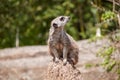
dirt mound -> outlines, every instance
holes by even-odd
[[[46,70],[45,80],[81,80],[81,78],[80,71],[77,69],[71,66],[72,65],[68,63],[64,66],[62,62],[61,61],[58,63],[51,62],[48,67],[47,72]]]

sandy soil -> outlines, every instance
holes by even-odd
[[[29,46],[17,48],[11,48],[1,49],[0,52],[0,80],[43,80],[45,73],[49,63],[52,61],[52,57],[49,55],[47,50],[48,50],[46,45],[44,46]],[[98,57],[96,57],[96,53],[101,47],[109,45],[111,43],[106,39],[102,40],[99,40],[95,42],[90,42],[87,40],[79,41],[78,43],[80,50],[79,58],[79,62],[76,66],[81,73],[83,80],[117,80],[117,75],[113,73],[106,73],[104,69],[100,66],[98,65],[101,63],[102,59]],[[85,66],[90,64],[94,65],[87,68]]]

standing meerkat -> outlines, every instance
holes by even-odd
[[[62,60],[64,65],[68,62],[73,65],[75,65],[78,61],[78,57],[79,49],[74,39],[64,31],[64,27],[70,19],[70,17],[66,16],[60,16],[52,20],[51,25],[49,32],[48,47],[49,45],[49,52],[53,57],[53,61],[57,62],[56,63],[60,61],[58,60]]]

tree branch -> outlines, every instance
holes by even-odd
[[[120,0],[117,2],[115,0],[115,5],[120,6]],[[113,0],[112,0],[108,0],[106,1],[113,2]]]

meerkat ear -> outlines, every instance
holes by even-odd
[[[53,23],[53,27],[57,28],[59,26],[55,23]]]

